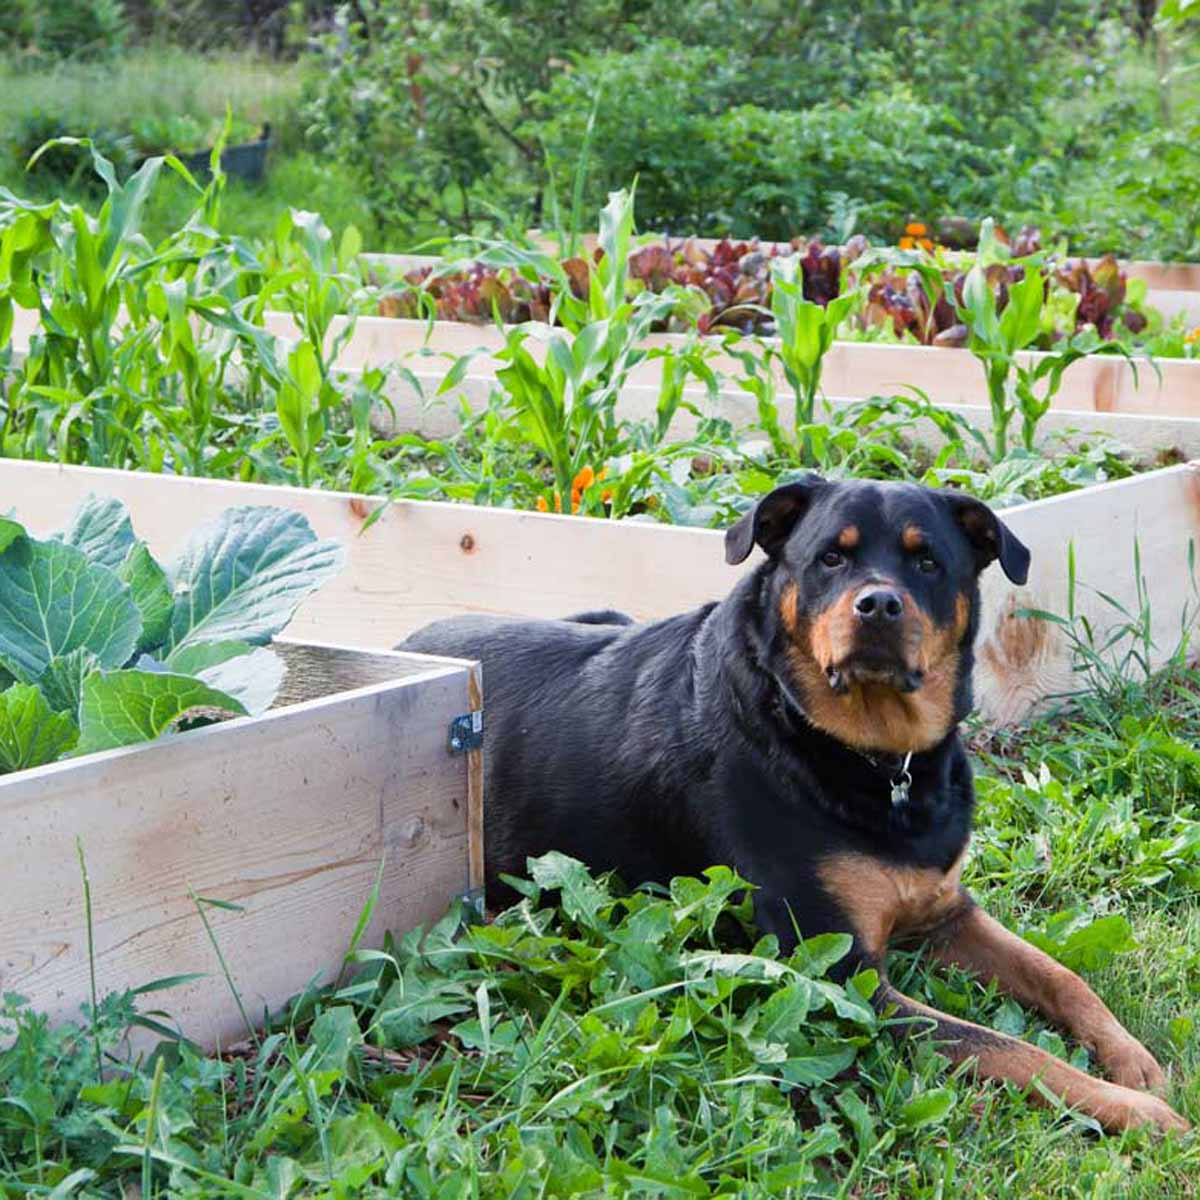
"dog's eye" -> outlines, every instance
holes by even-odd
[[[934,559],[928,556],[924,556],[918,561],[919,570],[925,573],[932,573],[938,570],[938,564]]]
[[[830,568],[836,568],[843,564],[845,560],[844,555],[835,550],[828,550],[821,555],[821,562],[826,566]]]

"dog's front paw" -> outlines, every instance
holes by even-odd
[[[1098,1058],[1112,1081],[1127,1088],[1163,1094],[1167,1087],[1167,1080],[1164,1072],[1156,1060],[1142,1044],[1123,1030],[1120,1036],[1098,1048]]]
[[[1161,1099],[1145,1092],[1137,1092],[1125,1088],[1113,1090],[1122,1094],[1108,1096],[1097,1115],[1103,1125],[1113,1131],[1150,1126],[1160,1132],[1187,1133],[1191,1128],[1190,1122]]]

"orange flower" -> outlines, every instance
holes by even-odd
[[[579,510],[581,499],[581,493],[577,490],[573,488],[571,495],[571,513],[576,514]]]
[[[1200,343],[1200,325],[1198,325],[1185,335],[1184,341],[1189,344],[1193,344]]]
[[[549,512],[549,506],[545,496],[538,496],[536,500],[536,508],[538,512],[545,513]]]
[[[613,495],[612,489],[604,489],[601,494],[601,499],[602,503],[611,503]]]
[[[915,248],[915,239],[910,236],[901,236],[898,243],[900,249],[910,250]]]
[[[928,231],[926,225],[921,222],[910,222],[905,227],[905,233],[915,237],[922,237],[926,235]]]
[[[554,505],[556,513],[562,513],[562,505],[561,494],[556,491],[554,494]]]
[[[589,465],[585,465],[576,475],[572,482],[572,492],[582,492],[592,485],[596,477],[593,468]]]
[[[919,237],[917,243],[924,251],[932,252],[935,244],[927,237]]]

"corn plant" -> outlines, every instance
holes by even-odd
[[[1021,442],[1026,452],[1034,449],[1037,428],[1061,386],[1063,374],[1074,363],[1091,354],[1121,353],[1132,364],[1130,354],[1118,341],[1102,340],[1090,329],[1056,343],[1052,349],[1033,358],[1026,352],[1044,332],[1050,278],[1038,254],[1011,263],[1023,269],[1023,277],[1007,285],[1007,301],[1002,308],[990,278],[986,244],[990,237],[982,237],[978,259],[965,278],[961,303],[956,300],[957,313],[969,330],[967,348],[983,367],[992,417],[992,457],[997,463],[1009,453],[1011,424],[1016,415],[1021,417]],[[990,222],[985,222],[985,235],[990,235]]]
[[[149,160],[123,184],[102,154],[90,147],[94,168],[108,195],[96,214],[66,203],[32,205],[0,192],[0,345],[6,384],[0,404],[4,453],[18,456],[292,483],[381,488],[393,483],[382,459],[387,449],[371,433],[371,412],[382,400],[386,374],[374,369],[351,375],[333,365],[369,297],[357,265],[361,245],[352,230],[336,245],[318,216],[291,210],[280,219],[274,244],[262,251],[218,232],[224,179],[214,150],[212,180],[202,188],[173,158]],[[191,217],[159,245],[151,247],[140,231],[140,213],[165,165],[195,189],[196,203]],[[39,324],[21,364],[14,369],[9,345],[15,307],[38,312]],[[286,343],[262,327],[267,307],[281,308],[294,317],[297,339]]]
[[[689,376],[700,378],[715,396],[716,378],[705,361],[708,353],[697,338],[678,348],[647,348],[642,343],[655,326],[665,320],[677,302],[673,296],[644,292],[627,297],[628,265],[633,229],[633,196],[627,192],[612,193],[600,219],[599,245],[602,252],[589,272],[585,299],[574,296],[564,275],[556,304],[564,327],[547,331],[535,325],[508,329],[505,348],[496,356],[506,365],[497,372],[499,436],[520,436],[545,456],[552,476],[551,496],[542,496],[545,507],[603,513],[605,501],[631,494],[633,477],[622,487],[601,477],[608,463],[641,451],[634,477],[642,482],[650,476],[654,449],[664,442],[676,412],[690,405],[683,392]],[[643,429],[617,415],[618,398],[635,365],[650,360],[662,361],[663,372],[653,425]],[[443,394],[460,384],[474,355],[465,355],[456,362],[439,387]],[[520,261],[528,252],[496,246],[492,250]],[[545,352],[536,356],[529,347],[545,332]]]
[[[798,258],[793,255],[772,264],[771,310],[775,319],[778,354],[783,366],[785,376],[794,393],[796,426],[810,424],[814,418],[824,359],[843,321],[852,313],[859,300],[857,293],[848,292],[833,298],[825,306],[805,299]]]
[[[331,232],[318,214],[289,208],[277,223],[273,253],[273,270],[267,273],[257,287],[257,297],[250,315],[255,324],[261,324],[268,309],[281,308],[292,315],[304,340],[311,346],[322,378],[327,378],[338,355],[353,335],[356,319],[373,300],[362,279],[359,258],[362,251],[361,235],[352,227],[348,228],[335,248]]]
[[[795,255],[772,262],[771,312],[775,323],[775,340],[762,341],[731,335],[726,338],[724,350],[740,361],[745,372],[734,382],[756,399],[759,424],[768,437],[776,454],[810,467],[823,465],[813,439],[819,435],[816,407],[824,361],[841,325],[860,302],[857,292],[844,292],[824,305],[805,299],[799,260]],[[777,362],[793,393],[792,427],[786,432],[779,412],[776,377]]]

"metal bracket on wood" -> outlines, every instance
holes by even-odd
[[[450,726],[449,737],[449,749],[452,754],[458,754],[482,748],[484,728],[482,709],[453,718]]]
[[[476,887],[461,893],[458,898],[462,906],[462,924],[467,925],[474,925],[486,923],[485,891],[483,887]]]

